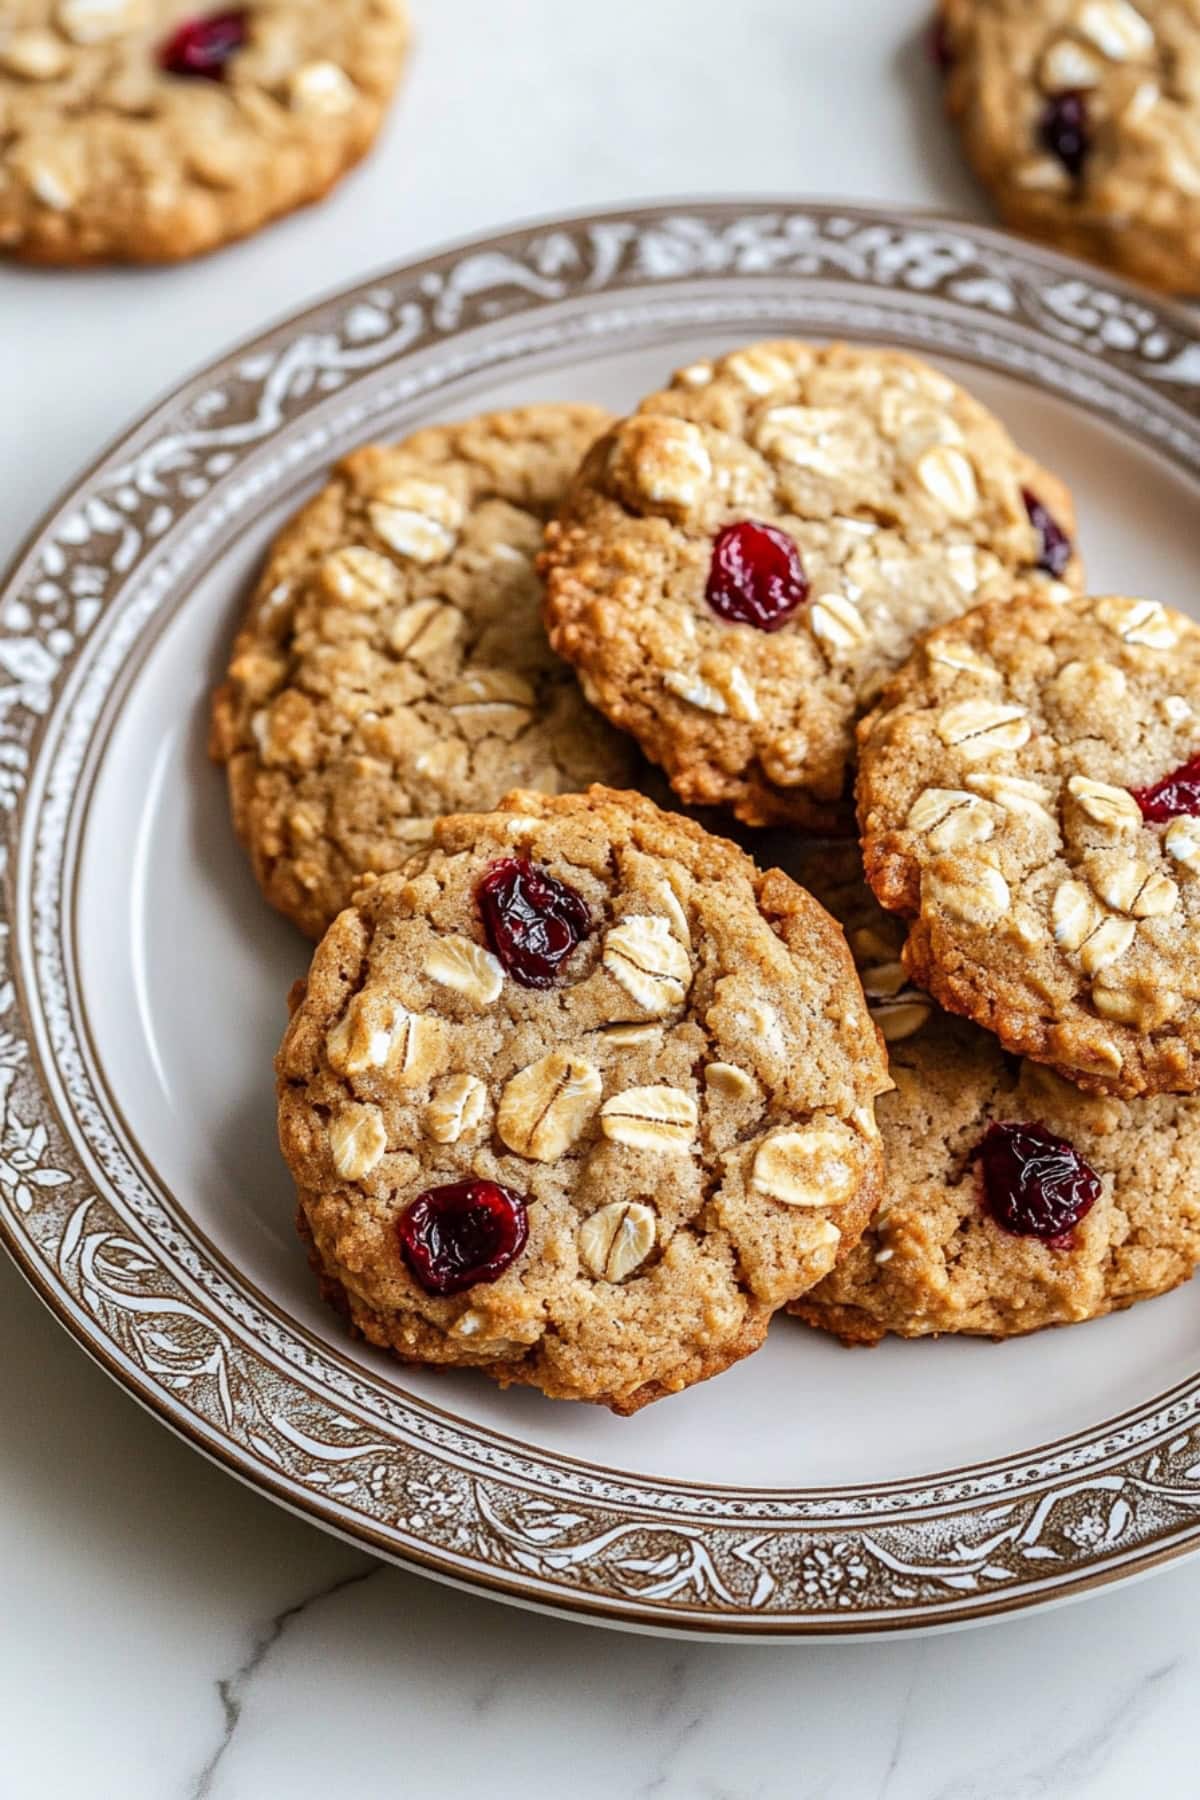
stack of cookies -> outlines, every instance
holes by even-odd
[[[1000,1336],[1089,1318],[1175,1286],[1199,1261],[1200,992],[1200,628],[1147,599],[1084,598],[1070,496],[974,398],[932,368],[892,350],[771,342],[688,367],[619,423],[586,406],[536,406],[431,429],[350,455],[273,546],[213,708],[213,752],[227,767],[234,819],[267,899],[319,943],[277,1060],[281,1145],[298,1187],[300,1230],[325,1293],[361,1335],[412,1363],[461,1366],[626,1413],[717,1373],[756,1349],[780,1310],[851,1341],[958,1331]]]

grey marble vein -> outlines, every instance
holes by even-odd
[[[671,1658],[662,1670],[662,1691],[654,1710],[655,1721],[665,1732],[656,1750],[654,1769],[637,1790],[638,1796],[652,1797],[669,1791],[676,1761],[685,1745],[705,1725],[709,1709],[697,1700],[695,1676],[704,1674],[703,1663],[691,1652],[686,1651]]]
[[[1131,1735],[1140,1718],[1155,1705],[1161,1689],[1184,1664],[1184,1658],[1174,1658],[1145,1671],[1121,1701],[1094,1715],[1090,1729],[1083,1729],[1044,1760],[1023,1769],[1004,1772],[994,1766],[982,1780],[976,1776],[955,1779],[929,1795],[929,1800],[1058,1800],[1069,1792],[1088,1792],[1096,1778],[1107,1768],[1116,1746]]]
[[[911,1668],[896,1715],[896,1726],[887,1764],[880,1783],[877,1800],[885,1800],[901,1763],[905,1748],[912,1706],[917,1686],[928,1658],[928,1644],[923,1642],[914,1646]]]
[[[273,1616],[254,1640],[247,1656],[231,1675],[218,1678],[216,1687],[223,1714],[223,1733],[220,1741],[188,1789],[188,1800],[208,1800],[219,1768],[233,1742],[242,1714],[248,1689],[272,1651],[292,1624],[315,1607],[384,1572],[387,1565],[372,1560],[367,1565],[318,1588]]]

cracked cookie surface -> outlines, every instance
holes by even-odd
[[[948,111],[958,124],[969,159],[1009,225],[1170,291],[1200,292],[1200,6],[1190,0],[1036,0],[941,0],[940,29]]]
[[[842,933],[812,898],[778,871],[763,873],[734,846],[637,796],[594,788],[582,796],[509,795],[496,813],[442,820],[432,846],[358,896],[320,943],[277,1061],[281,1139],[322,1280],[366,1338],[415,1362],[478,1366],[495,1379],[628,1411],[717,1373],[760,1346],[772,1314],[824,1276],[860,1235],[876,1203],[881,1168],[872,1102],[886,1082],[880,1046]],[[523,1245],[498,1273],[459,1292],[431,1292],[411,1246],[417,1200],[467,1182],[490,1184],[522,1207]],[[543,989],[522,984],[506,944],[484,932],[479,884],[516,859],[535,869],[564,906],[580,901],[575,943]]]
[[[1048,1326],[1083,1322],[1167,1291],[1190,1278],[1200,1260],[1200,1098],[1168,1095],[1132,1100],[1084,1094],[1043,1065],[1007,1058],[993,1035],[942,1010],[910,987],[900,960],[901,926],[877,906],[864,882],[859,857],[849,845],[821,845],[794,859],[795,873],[845,926],[876,1021],[886,1036],[894,1090],[876,1102],[886,1170],[879,1212],[842,1264],[789,1310],[812,1325],[855,1343],[873,1343],[890,1332],[905,1337],[962,1332],[1004,1338]],[[978,1152],[990,1125],[1015,1122],[1041,1126],[1071,1144],[1100,1180],[1099,1197],[1060,1244],[1005,1230],[988,1211]]]
[[[315,938],[349,899],[361,876],[389,870],[429,837],[438,814],[487,808],[514,784],[554,791],[601,781],[626,785],[637,773],[636,750],[587,705],[570,670],[550,652],[540,618],[540,591],[534,567],[544,521],[607,415],[589,406],[541,405],[423,430],[396,446],[367,446],[342,459],[328,484],[281,533],[271,551],[213,706],[212,751],[227,766],[233,818],[267,899]]]
[[[1031,597],[981,607],[931,635],[893,681],[860,730],[859,815],[868,880],[883,905],[911,920],[903,958],[914,979],[948,1007],[992,1029],[1008,1049],[1054,1066],[1082,1088],[1117,1093],[1191,1092],[1200,1087],[1200,823],[1200,800],[1182,790],[1179,817],[1151,817],[1136,795],[1182,769],[1200,746],[1200,626],[1154,601],[1110,596],[1053,602]]]
[[[855,721],[920,633],[982,599],[1012,593],[1015,582],[1080,585],[1071,498],[1061,483],[1022,454],[997,419],[947,378],[911,357],[893,351],[781,341],[756,345],[686,369],[593,447],[546,537],[547,620],[553,646],[578,667],[586,693],[612,720],[634,734],[686,803],[726,805],[748,824],[793,823],[817,829],[847,827]]]
[[[408,45],[405,0],[265,0],[242,7],[216,8],[170,0],[10,0],[0,20],[0,248],[30,261],[69,264],[109,261],[170,261],[216,248],[321,195],[369,148],[381,123]]]

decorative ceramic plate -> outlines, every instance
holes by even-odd
[[[293,1509],[408,1566],[535,1605],[614,1623],[753,1638],[894,1631],[964,1622],[1080,1592],[1200,1546],[1200,1304],[1189,1290],[1095,1324],[1003,1344],[942,1340],[851,1352],[780,1317],[764,1350],[719,1379],[625,1421],[461,1374],[410,1372],[349,1341],[318,1299],[292,1224],[294,1199],[275,1145],[271,1059],[307,945],[262,905],[230,833],[222,776],[205,760],[206,699],[263,545],[336,455],[362,440],[488,406],[556,396],[627,405],[676,365],[763,333],[838,335],[914,346],[966,381],[1076,490],[1093,585],[1195,607],[1200,590],[1200,340],[1185,313],[999,233],[935,219],[772,201],[658,207],[532,225],[411,264],[280,325],[189,381],[116,444],[45,520],[0,592],[0,798],[6,813],[7,968],[0,978],[0,1229],[13,1256],[64,1324],[113,1376],[200,1449]]]

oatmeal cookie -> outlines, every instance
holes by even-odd
[[[872,1101],[886,1084],[883,1057],[842,932],[814,900],[778,871],[763,873],[734,846],[637,796],[593,788],[584,796],[510,794],[492,814],[443,819],[431,846],[357,896],[319,945],[278,1058],[280,1138],[323,1283],[367,1339],[417,1363],[477,1366],[502,1384],[521,1383],[625,1413],[717,1373],[760,1346],[772,1314],[825,1276],[859,1236],[877,1203],[881,1165]]]
[[[403,60],[409,31],[404,0],[265,0],[244,7],[201,10],[175,0],[9,0],[0,17],[0,247],[29,261],[58,264],[171,261],[218,247],[321,195],[369,148],[380,126]]]
[[[1022,455],[997,420],[953,382],[913,358],[891,350],[763,343],[685,369],[593,448],[546,538],[547,618],[552,644],[578,668],[585,691],[609,718],[635,735],[686,803],[727,805],[748,824],[792,823],[816,829],[847,827],[855,720],[921,631],[1021,582],[1080,584],[1071,501],[1063,485]]]
[[[423,430],[396,446],[368,446],[342,459],[328,485],[288,525],[273,546],[213,706],[212,752],[227,765],[234,821],[267,899],[315,938],[348,900],[361,876],[389,870],[429,837],[438,814],[491,807],[514,783],[553,792],[603,780],[624,786],[637,774],[637,752],[584,702],[573,676],[546,645],[534,564],[544,522],[587,446],[607,422],[606,414],[586,406],[541,405]]]
[[[850,847],[824,845],[802,860],[797,873],[845,925],[875,1017],[887,1039],[894,1089],[876,1104],[885,1157],[884,1194],[876,1217],[843,1264],[788,1310],[851,1343],[873,1343],[888,1333],[914,1338],[944,1332],[1006,1337],[1097,1317],[1167,1291],[1190,1278],[1200,1260],[1200,1099],[1167,1095],[1129,1100],[1084,1094],[1043,1065],[1007,1058],[993,1036],[911,989],[900,960],[901,927],[874,903]]]
[[[1200,6],[1191,0],[999,0],[942,0],[937,37],[949,112],[959,125],[968,158],[1008,224],[1066,251],[1089,257],[1169,291],[1200,292]]]
[[[893,681],[860,730],[859,814],[868,880],[884,906],[911,920],[904,964],[944,1005],[995,1031],[1007,1049],[1046,1062],[1085,1089],[1128,1095],[1200,1089],[1200,626],[1153,601],[1111,595],[1054,603],[1035,596],[984,606],[931,634]]]

